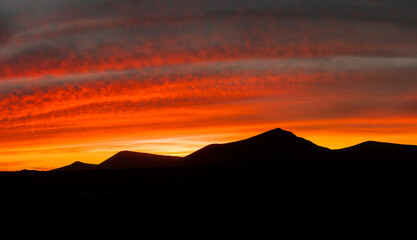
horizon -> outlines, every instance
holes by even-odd
[[[48,170],[75,162],[98,163],[115,153],[124,150],[176,156],[185,156],[211,143],[225,143],[245,139],[278,127],[289,131],[318,145],[333,149],[339,149],[370,141],[417,145],[417,29],[416,2],[411,0],[389,1],[369,1],[291,0],[273,1],[187,0],[123,1],[41,0],[0,0],[0,171],[28,170]]]
[[[93,164],[97,165],[101,163],[122,152],[144,153],[149,154],[153,154],[163,156],[172,156],[185,157],[195,152],[200,150],[205,147],[212,144],[225,144],[229,143],[238,142],[242,140],[246,140],[269,132],[279,130],[293,134],[295,137],[299,137],[308,141],[310,140],[297,135],[292,132],[285,129],[279,128],[275,128],[243,139],[239,139],[229,142],[221,142],[210,143],[199,148],[186,153],[182,155],[174,154],[159,153],[155,153],[140,151],[134,151],[126,149],[124,150],[119,150],[116,152],[109,151],[105,153],[111,154],[104,158],[97,161],[91,162],[85,162],[80,160],[76,160],[72,162],[68,163],[65,166],[70,165],[76,163]],[[365,141],[361,142],[355,144],[344,147],[338,148],[329,148],[325,146],[317,144],[311,141],[314,144],[320,147],[327,148],[331,150],[336,150],[343,149],[359,145],[364,143],[371,142],[385,143],[398,145],[417,146],[417,145],[412,145],[399,143],[389,142],[385,142],[370,140]],[[55,166],[55,167],[46,168],[38,169],[12,169],[4,170],[0,169],[0,172],[9,172],[26,170],[47,171],[59,168],[64,166]],[[92,161],[89,158],[88,161]]]

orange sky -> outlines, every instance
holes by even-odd
[[[341,148],[369,140],[417,144],[417,44],[416,17],[399,3],[395,6],[384,0],[379,4],[361,3],[354,6],[322,0],[323,4],[328,4],[328,12],[300,0],[293,3],[262,1],[242,1],[239,6],[227,1],[182,1],[177,5],[171,5],[173,1],[152,1],[146,4],[128,0],[114,1],[105,6],[98,1],[41,1],[17,0],[20,4],[4,3],[0,11],[0,162],[0,170],[38,169],[45,170],[62,166],[75,161],[99,163],[121,149],[183,156],[210,143],[239,140],[279,127],[326,147]]]

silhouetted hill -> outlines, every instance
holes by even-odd
[[[95,164],[89,164],[78,161],[75,162],[69,165],[59,168],[52,170],[55,171],[74,171],[89,170],[93,170],[97,169],[97,165]]]
[[[382,168],[386,169],[417,172],[417,146],[370,141],[367,141],[353,146],[337,150],[333,150],[333,159],[342,163],[346,166],[356,168]]]
[[[181,157],[169,156],[160,155],[127,151],[121,151],[98,165],[98,169],[138,169],[160,167],[164,167],[169,165],[181,159]]]
[[[66,166],[52,170],[53,171],[70,171],[93,170],[111,170],[134,169],[141,169],[159,167],[164,167],[172,165],[175,162],[181,159],[181,157],[159,155],[153,154],[143,153],[128,151],[122,151],[117,153],[108,159],[99,164],[88,164],[77,161],[67,166]]]
[[[274,164],[278,163],[305,160],[310,160],[324,154],[330,150],[326,148],[318,146],[311,142],[302,138],[296,136],[292,133],[278,128],[247,139],[235,142],[223,144],[215,144],[209,145],[187,156],[177,164],[184,166],[197,166],[220,165],[243,164]]]

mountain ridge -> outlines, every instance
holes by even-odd
[[[99,164],[88,164],[77,161],[67,166],[55,169],[53,171],[105,170],[138,169],[168,167],[189,167],[222,166],[226,165],[235,166],[244,166],[269,165],[280,168],[285,167],[289,164],[293,167],[298,166],[311,166],[315,164],[336,165],[362,168],[363,166],[370,167],[375,166],[389,168],[391,164],[393,168],[399,168],[404,169],[411,168],[417,171],[417,163],[411,159],[417,159],[417,146],[373,141],[368,141],[345,148],[334,150],[325,147],[319,146],[308,140],[297,136],[293,133],[280,128],[276,128],[254,136],[249,138],[228,143],[217,143],[208,145],[184,157],[178,157],[136,152],[128,151],[122,151],[115,154]]]
[[[153,154],[147,153],[128,151],[124,150],[126,151],[121,151],[117,153],[108,159],[97,165],[101,169],[126,169],[133,168],[140,169],[145,168],[164,167],[169,165],[173,162],[178,161],[181,157],[170,156]]]
[[[330,150],[329,149],[319,146],[307,140],[297,136],[291,132],[277,128],[246,139],[228,143],[218,144],[212,144],[202,148],[186,156],[180,164],[183,166],[203,166],[221,164],[227,164],[240,163],[249,164],[254,163],[254,159],[260,160],[255,164],[278,160],[284,160],[294,155],[299,155],[300,152],[298,148],[303,149],[303,154],[312,154],[315,152]]]
[[[85,163],[80,161],[76,161],[72,163],[66,166],[65,166],[51,170],[52,171],[74,171],[89,170],[93,170],[97,168],[97,164],[95,164]]]
[[[52,171],[70,171],[93,170],[111,170],[134,169],[141,169],[159,167],[164,167],[169,165],[173,162],[178,161],[181,157],[161,155],[146,153],[136,152],[124,150],[116,153],[112,156],[104,161],[98,164],[90,164],[76,161],[66,166],[51,170]]]

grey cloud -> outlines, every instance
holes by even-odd
[[[219,0],[204,1],[188,0],[152,0],[146,1],[124,0],[35,0],[16,0],[10,1],[0,0],[2,9],[0,13],[0,25],[7,25],[7,34],[1,34],[8,37],[13,31],[17,36],[29,38],[30,34],[49,33],[57,30],[80,35],[85,34],[75,31],[82,31],[83,26],[78,26],[78,29],[71,29],[71,23],[84,21],[97,22],[125,19],[129,21],[136,20],[143,25],[156,23],[171,24],[189,22],[194,22],[196,35],[199,29],[203,31],[210,31],[209,26],[229,26],[233,32],[239,33],[248,29],[265,27],[264,31],[273,31],[280,26],[287,31],[289,26],[281,26],[282,19],[292,19],[296,29],[301,18],[310,21],[317,21],[330,18],[340,21],[347,21],[352,25],[361,24],[358,22],[376,22],[416,27],[417,17],[415,13],[417,2],[408,0],[392,1],[388,0],[378,1],[363,1],[341,0],[337,1],[325,0],[283,0],[279,1],[265,0],[235,0],[231,1]],[[322,38],[332,37],[329,32],[320,31],[320,23],[307,26],[318,32]],[[125,36],[134,36],[143,29],[137,29],[125,30],[117,36],[125,40]],[[171,38],[169,30],[155,27],[154,31],[159,31]],[[180,34],[185,34],[180,26],[170,28]],[[241,20],[229,23],[225,20],[238,16]],[[261,18],[270,20],[274,23],[268,27],[267,23],[262,23]],[[343,29],[343,22],[339,23],[342,31],[349,35],[349,29]],[[85,31],[91,31],[100,36],[100,31],[92,30],[84,26]],[[246,37],[252,37],[256,40],[257,35],[246,34]],[[285,39],[285,34],[281,34],[278,40]],[[370,38],[368,34],[358,33]],[[236,41],[240,35],[231,41]],[[349,36],[353,39],[358,36]],[[150,34],[145,31],[143,35]],[[228,29],[224,29],[226,34]],[[92,37],[86,33],[87,37]],[[152,39],[151,34],[148,38]]]
[[[340,0],[336,1],[328,0],[260,0],[256,1],[250,0],[213,0],[209,1],[195,0],[150,0],[146,1],[126,0],[18,0],[10,1],[2,0],[4,11],[13,11],[17,14],[24,13],[28,19],[35,20],[45,18],[51,21],[60,19],[64,16],[74,18],[97,17],[126,17],[149,18],[153,20],[157,18],[181,17],[187,16],[200,17],[242,14],[268,14],[278,17],[334,18],[339,19],[355,19],[367,21],[379,21],[410,25],[416,24],[417,19],[415,12],[417,2],[413,0],[399,0],[395,1],[387,0],[372,1],[356,0]]]
[[[308,86],[311,90],[323,92],[332,91],[336,92],[345,91],[376,93],[388,92],[392,94],[417,90],[417,82],[413,77],[417,70],[417,58],[359,57],[341,56],[307,59],[259,59],[183,64],[171,65],[156,67],[148,67],[140,69],[130,69],[118,71],[110,71],[91,73],[77,73],[56,77],[48,76],[33,78],[8,79],[0,82],[0,98],[5,97],[9,94],[23,95],[30,94],[37,90],[42,89],[54,88],[58,86],[75,86],[80,84],[98,81],[102,83],[116,81],[142,81],[154,84],[158,84],[167,81],[183,81],[181,76],[194,76],[196,79],[209,76],[222,77],[226,79],[228,75],[263,76],[268,77],[266,73],[273,75],[285,73],[287,77],[283,78],[281,82],[282,87],[289,83],[304,86]],[[298,79],[292,80],[291,76],[296,76],[300,73],[315,73],[325,73],[333,79],[324,78]]]
[[[7,12],[7,9],[3,7],[3,2],[0,1],[0,47],[6,42],[8,41],[12,34],[13,28],[12,23],[10,17],[10,12]]]

